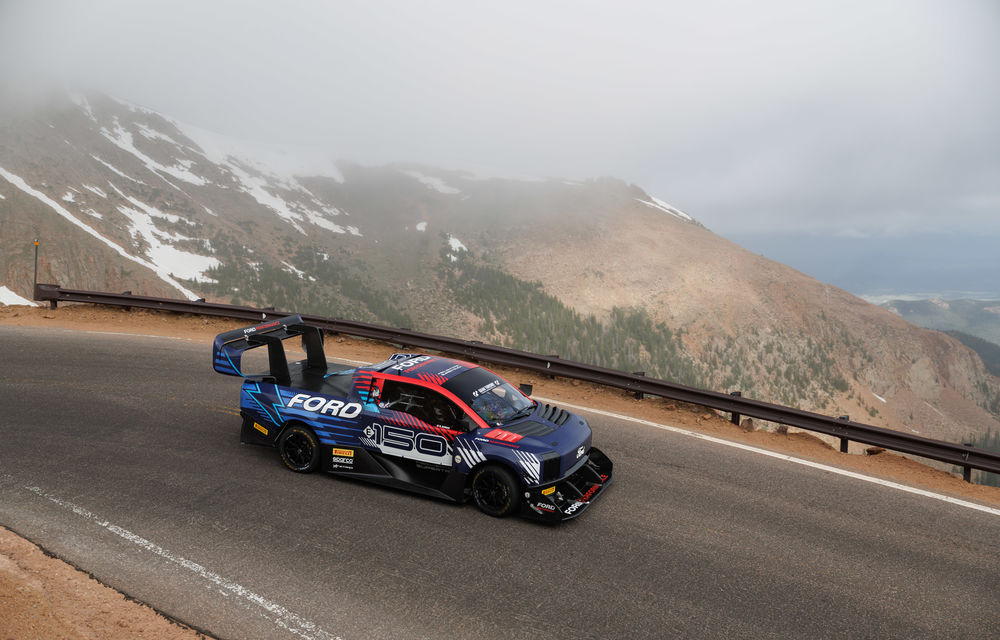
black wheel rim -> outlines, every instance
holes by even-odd
[[[286,439],[284,445],[284,452],[286,459],[293,466],[298,469],[305,468],[311,464],[313,456],[314,450],[313,444],[310,438],[304,434],[299,432],[292,432]]]
[[[492,471],[485,471],[479,478],[476,484],[476,499],[479,504],[493,510],[498,511],[505,507],[509,503],[510,489],[502,477],[498,474]]]

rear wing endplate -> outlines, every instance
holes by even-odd
[[[247,377],[241,369],[241,356],[244,351],[266,345],[268,349],[269,371],[263,374],[273,379],[276,384],[290,385],[290,374],[288,364],[282,341],[295,336],[302,336],[302,344],[307,356],[305,363],[307,371],[319,374],[326,373],[327,367],[321,329],[303,324],[300,314],[265,323],[217,334],[213,346],[213,366],[216,371],[222,374]]]

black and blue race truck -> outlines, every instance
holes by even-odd
[[[613,464],[592,442],[592,431],[586,419],[552,405],[536,402],[497,374],[475,364],[432,355],[398,353],[375,365],[354,367],[326,361],[322,329],[304,324],[300,316],[293,316],[220,334],[214,339],[213,362],[216,372],[243,377],[240,407],[242,421],[241,442],[276,447],[286,467],[297,472],[327,471],[458,502],[470,499],[484,512],[497,518],[515,513],[548,521],[560,521],[581,515],[606,488],[613,478]],[[268,372],[252,374],[243,372],[240,358],[246,350],[264,346],[268,351]],[[282,341],[300,336],[306,359],[289,363]]]

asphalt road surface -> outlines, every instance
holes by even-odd
[[[995,617],[1000,596],[1000,516],[645,426],[591,415],[595,441],[615,462],[616,481],[582,517],[558,526],[487,517],[475,509],[321,474],[301,475],[286,471],[274,450],[239,445],[238,380],[212,372],[210,345],[167,339],[0,326],[3,366],[0,382],[0,522],[119,590],[199,629],[224,638],[963,638],[1000,637]]]

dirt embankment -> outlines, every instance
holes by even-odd
[[[0,526],[0,640],[39,638],[63,638],[80,639],[122,637],[182,639],[206,638],[201,633],[177,623],[107,587]],[[756,429],[753,423],[736,426],[714,411],[656,398],[636,399],[619,391],[567,380],[551,379],[518,370],[496,369],[515,383],[532,383],[535,395],[577,405],[584,405],[696,431],[952,496],[1000,507],[1000,489],[966,483],[956,476],[889,452],[867,455],[864,447],[855,444],[849,454],[842,454],[817,436],[792,430],[786,433]],[[131,311],[82,305],[66,305],[55,310],[23,307],[0,307],[0,324],[170,336],[208,344],[217,333],[246,324],[241,321],[135,310]],[[380,343],[334,336],[327,338],[327,355],[333,357],[369,362],[381,361],[394,347]]]

